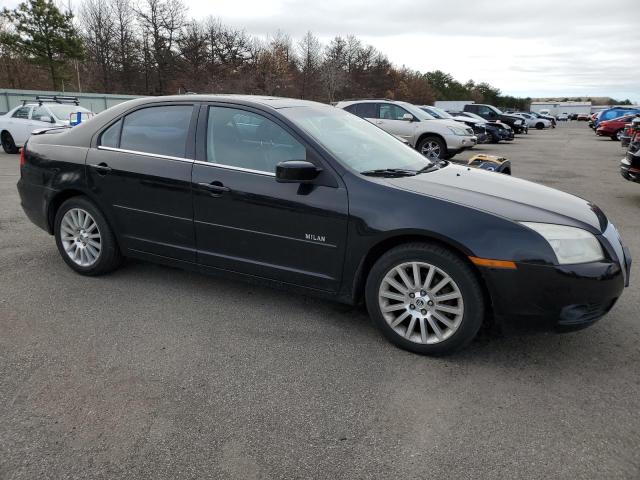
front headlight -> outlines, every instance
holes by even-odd
[[[574,264],[592,262],[602,260],[604,256],[601,245],[594,235],[582,229],[574,227],[552,224],[528,222],[520,222],[525,226],[529,227],[546,239],[556,255],[559,264]]]
[[[468,135],[465,129],[464,128],[456,127],[448,127],[448,128],[454,135],[463,136]]]

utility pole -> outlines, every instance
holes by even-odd
[[[78,92],[82,93],[81,85],[80,80],[80,76],[78,62],[76,58],[75,63],[76,70],[77,76],[77,78]]]

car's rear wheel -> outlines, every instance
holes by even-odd
[[[121,264],[121,257],[114,234],[104,216],[96,206],[86,198],[80,196],[70,198],[63,203],[58,210],[54,222],[54,232],[57,246],[62,257],[67,264],[78,273],[91,276],[103,274],[113,270]]]
[[[535,128],[539,130],[545,129],[544,128],[544,123],[540,122],[536,123]]]
[[[19,149],[16,145],[12,136],[8,131],[3,131],[0,136],[0,140],[4,151],[8,154],[14,154],[18,153]]]
[[[466,262],[448,249],[427,243],[411,243],[394,248],[382,256],[373,267],[367,280],[366,291],[367,308],[373,320],[388,340],[401,348],[417,353],[429,355],[441,355],[450,353],[468,344],[476,335],[484,319],[484,301],[481,287],[475,274]]]
[[[438,137],[434,136],[428,136],[419,141],[416,149],[426,157],[432,160],[445,159],[447,154],[447,149],[446,145],[444,141]]]

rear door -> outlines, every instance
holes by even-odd
[[[202,108],[198,130],[198,156],[193,169],[194,214],[198,262],[205,266],[228,270],[326,291],[337,291],[340,282],[345,251],[348,211],[347,192],[339,178],[302,139],[289,130],[284,123],[264,112],[246,107],[212,105]],[[313,184],[277,183],[275,177],[275,166],[285,160],[309,160],[324,171]]]
[[[141,107],[128,113],[102,131],[97,141],[97,148],[90,148],[87,159],[87,175],[89,187],[113,222],[123,248],[136,252],[141,252],[195,263],[195,244],[193,226],[193,208],[191,194],[191,173],[194,155],[195,126],[197,113],[192,103],[172,103]]]

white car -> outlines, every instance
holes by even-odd
[[[546,128],[550,128],[552,126],[552,122],[550,120],[543,118],[539,118],[532,115],[528,113],[521,112],[517,112],[512,114],[520,117],[524,119],[529,128],[535,128],[541,130]]]
[[[336,107],[346,110],[367,120],[388,132],[404,139],[414,148],[430,159],[447,159],[464,150],[473,147],[478,140],[470,127],[454,120],[440,119],[435,118],[415,105],[405,102],[380,99],[381,100],[358,100],[337,102]]]
[[[72,117],[80,113],[83,120],[93,115],[88,109],[79,106],[74,103],[45,102],[37,100],[33,102],[26,102],[20,106],[16,107],[0,117],[0,140],[5,153],[17,153],[27,140],[32,132],[37,129],[68,126],[72,124]]]

